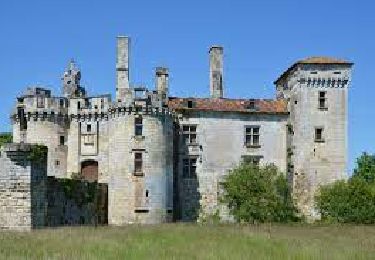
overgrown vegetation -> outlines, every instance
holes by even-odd
[[[347,181],[338,181],[330,185],[322,186],[316,197],[317,206],[321,214],[323,222],[324,221],[346,223],[358,223],[371,224],[375,223],[375,155],[370,155],[365,153],[357,159],[357,166],[351,178]]]
[[[30,161],[39,163],[43,162],[47,160],[47,153],[48,149],[46,146],[40,145],[33,145],[32,147],[31,145],[31,150],[28,156],[28,158]]]
[[[273,165],[259,166],[244,163],[235,168],[226,176],[222,185],[224,189],[224,193],[222,201],[228,205],[233,215],[237,221],[253,223],[262,222],[289,222],[298,220],[297,211],[292,200],[291,191],[288,185],[286,177]]]
[[[4,133],[6,134],[0,134],[0,148],[6,143],[11,143],[13,139],[12,134],[8,133]]]

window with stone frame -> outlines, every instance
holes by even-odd
[[[182,162],[183,170],[183,178],[188,179],[196,179],[196,172],[197,158],[184,158]]]
[[[319,96],[318,100],[319,104],[318,102],[319,109],[323,110],[327,110],[327,92],[325,91],[319,91]]]
[[[136,152],[134,155],[134,175],[141,176],[143,176],[143,154],[140,152]]]
[[[245,155],[243,156],[242,157],[242,162],[246,164],[252,164],[258,166],[259,166],[260,162],[263,157],[264,156],[258,155]]]
[[[324,139],[324,128],[322,127],[316,127],[315,130],[315,142],[322,142],[326,141]]]
[[[45,108],[45,98],[43,97],[37,97],[37,108]]]
[[[135,136],[142,136],[143,132],[143,120],[142,116],[139,115],[138,117],[135,117]]]
[[[260,146],[260,126],[245,126],[245,145],[246,147],[259,148]]]
[[[197,131],[197,126],[195,125],[183,125],[183,134],[184,140],[186,144],[196,144],[197,142],[197,134],[196,129]]]

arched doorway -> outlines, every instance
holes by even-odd
[[[93,182],[98,181],[98,162],[93,160],[89,160],[81,163],[81,174],[84,180],[86,180],[90,182]]]

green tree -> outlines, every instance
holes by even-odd
[[[12,141],[12,135],[7,133],[5,134],[0,134],[0,147],[1,147],[6,143],[11,143]]]
[[[360,178],[364,180],[369,183],[375,183],[375,155],[367,154],[368,153],[363,153],[357,160],[357,166],[354,170],[354,173],[352,178]]]
[[[316,202],[323,221],[347,223],[364,223],[366,224],[375,223],[375,156],[364,153],[357,159],[357,166],[351,178],[347,181],[337,181],[329,185],[322,186],[319,191],[316,197]]]
[[[289,187],[285,176],[273,165],[268,165],[261,167],[251,164],[241,164],[229,173],[221,184],[224,189],[224,194],[222,198],[223,202],[227,203],[233,215],[238,221],[245,222],[284,222],[297,220],[297,212],[294,206]]]

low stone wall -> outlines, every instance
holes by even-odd
[[[46,149],[39,149],[40,147],[23,144],[7,144],[1,149],[0,164],[0,229],[28,230],[32,228],[45,226],[45,216],[47,207],[46,194],[46,179],[47,175],[46,162]],[[38,151],[38,158],[34,157]]]
[[[53,177],[48,177],[47,188],[47,199],[48,203],[47,214],[47,226],[80,225],[102,225],[108,223],[107,208],[107,197],[108,189],[106,184],[96,183],[97,182],[90,183],[86,181],[67,179],[57,179]]]
[[[99,183],[90,183],[82,180],[62,179],[57,179],[54,177],[47,177],[47,148],[43,146],[39,146],[27,144],[13,144],[6,144],[1,150],[0,159],[0,229],[23,230],[29,230],[35,228],[49,226],[76,225],[88,225],[107,224],[108,221],[107,212],[108,185]]]

